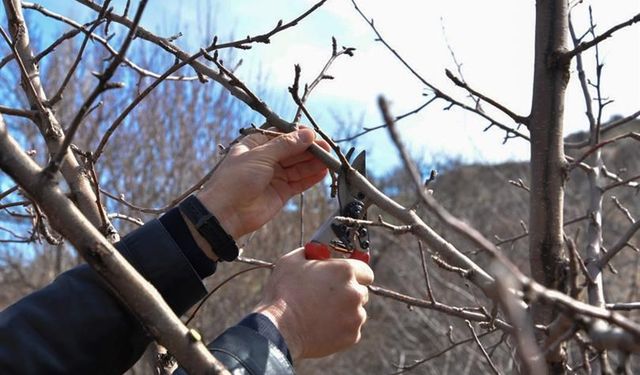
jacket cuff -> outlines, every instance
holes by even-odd
[[[276,346],[287,358],[290,363],[293,362],[287,345],[283,337],[280,332],[270,319],[264,315],[259,313],[251,313],[241,320],[237,325],[251,329],[264,337]]]
[[[180,249],[186,257],[201,279],[203,279],[215,273],[217,263],[208,257],[198,246],[193,237],[178,208],[177,207],[170,210],[164,215],[159,218],[160,222],[165,228],[169,234],[180,247]]]
[[[174,240],[159,220],[155,219],[127,235],[119,244],[122,255],[158,290],[168,304],[178,315],[182,315],[195,303],[206,295],[206,289],[197,273]]]
[[[232,373],[267,374],[294,374],[294,370],[291,364],[285,355],[269,340],[252,329],[240,325],[236,325],[228,329],[208,346],[213,355]]]

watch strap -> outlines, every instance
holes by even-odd
[[[226,232],[217,219],[195,196],[191,195],[179,204],[179,209],[196,228],[197,230],[211,246],[214,253],[223,261],[232,261],[236,259],[239,253],[239,250],[233,238]]]

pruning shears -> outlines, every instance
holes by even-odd
[[[358,220],[366,220],[367,210],[370,204],[363,193],[349,184],[344,170],[340,170],[337,175],[337,194],[339,202],[339,208],[321,225],[304,248],[306,259],[321,260],[331,258],[333,251],[340,253],[345,257],[362,261],[368,263],[370,258],[369,249],[369,238],[367,228],[360,224],[339,222],[335,217],[343,217]],[[363,175],[366,175],[366,154],[363,150],[350,163],[353,168]],[[348,161],[351,157],[354,150],[352,147],[346,155]]]

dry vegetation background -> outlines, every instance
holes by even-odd
[[[97,170],[105,204],[117,229],[123,234],[136,227],[131,221],[119,219],[120,215],[147,221],[159,214],[142,212],[106,195],[120,197],[140,207],[162,208],[207,173],[219,156],[218,144],[226,145],[236,137],[239,128],[248,126],[253,116],[226,91],[217,86],[193,80],[188,82],[165,81],[130,114],[108,145]],[[477,374],[489,371],[481,352],[472,340],[464,320],[378,296],[372,296],[368,307],[369,316],[362,342],[351,350],[324,359],[304,361],[296,365],[300,374],[390,374],[400,366],[444,352],[412,371],[427,374]],[[493,165],[465,165],[445,160],[437,168],[440,175],[428,186],[442,205],[497,243],[526,233],[529,214],[529,163],[512,163]],[[63,241],[54,245],[25,218],[32,208],[18,204],[26,199],[18,193],[0,201],[0,309],[47,284],[59,273],[82,262],[73,248]],[[372,264],[378,285],[420,298],[427,298],[423,275],[418,266],[421,260],[416,239],[410,235],[395,235],[376,227],[372,232]],[[215,293],[192,324],[209,339],[237,321],[256,303],[268,271],[261,269],[241,275]],[[73,143],[81,150],[93,150],[107,127],[150,80],[128,69],[120,69],[114,79],[126,83],[125,88],[107,91],[100,99],[104,104],[89,114]],[[300,203],[295,199],[271,224],[239,241],[248,255],[269,261],[300,244]],[[63,124],[72,121],[74,110],[95,84],[90,70],[104,65],[108,55],[100,45],[91,42],[56,112]],[[429,259],[428,266],[435,298],[454,306],[491,306],[481,292],[456,274],[444,270]],[[619,254],[605,272],[605,291],[608,301],[637,301],[639,261],[637,253],[627,249]],[[603,203],[603,244],[613,244],[629,227],[630,221],[614,202],[613,196],[628,208],[632,217],[640,217],[638,190],[620,187],[607,191]],[[565,231],[582,248],[585,242],[589,189],[585,174],[575,170],[568,178],[565,201],[565,221],[583,218],[566,226]],[[60,46],[39,63],[45,90],[51,94],[59,87],[77,54],[82,39],[76,38]],[[634,140],[623,140],[603,150],[603,158],[609,168],[624,177],[637,175],[640,170],[640,149]],[[304,194],[304,225],[307,236],[333,211],[337,202],[331,200],[326,186],[319,186]],[[498,330],[481,338],[497,367],[508,373],[516,373],[515,344],[504,332]],[[388,195],[402,204],[410,206],[416,202],[415,187],[402,168],[373,181]],[[479,265],[488,267],[490,258],[433,218],[425,208],[418,204],[416,209],[429,225]],[[24,119],[12,118],[7,127],[26,149],[35,151],[35,159],[44,164],[47,153],[37,129]],[[0,71],[2,105],[19,108],[29,107],[22,95],[16,95],[20,79],[18,70],[5,68]],[[128,53],[128,58],[145,67],[169,66],[174,60],[148,44],[139,44]],[[502,245],[503,253],[528,274],[528,240],[524,237]],[[249,267],[246,263],[223,264],[207,284],[211,289],[234,273]],[[129,372],[133,374],[153,373],[150,355]],[[608,138],[631,131],[640,132],[640,122],[635,121],[608,134]],[[34,50],[45,48],[41,31],[31,30]],[[233,66],[239,59],[236,53],[225,52],[226,66]],[[0,193],[13,185],[6,175],[0,175]],[[582,351],[569,351],[570,363],[581,363]],[[640,362],[634,354],[630,366],[640,372]],[[31,25],[42,21],[33,14],[27,13]],[[587,134],[574,134],[570,141],[587,139]],[[622,312],[629,318],[638,319],[637,312]],[[579,156],[581,150],[573,149],[567,155]],[[434,167],[426,165],[422,171],[425,176]],[[369,214],[375,218],[378,213],[374,207]],[[639,243],[637,233],[630,242]],[[444,351],[461,340],[467,341]],[[2,46],[3,55],[9,52]]]

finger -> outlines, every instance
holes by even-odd
[[[369,292],[368,287],[358,283],[358,284],[353,287],[358,291],[358,292],[361,297],[361,303],[362,305],[366,305],[368,303],[369,299]]]
[[[326,151],[330,151],[331,149],[330,145],[324,140],[323,139],[319,139],[314,142],[320,147]]]
[[[234,155],[242,153],[252,149],[268,142],[271,138],[263,134],[259,133],[255,133],[242,138],[241,137],[240,141],[233,145],[229,151],[230,154]]]
[[[374,274],[372,270],[369,265],[362,261],[358,260],[348,259],[344,259],[350,262],[354,268],[354,274],[356,281],[360,284],[365,285],[371,285],[374,280]]]
[[[326,168],[318,173],[300,180],[289,183],[290,193],[292,195],[298,194],[310,188],[319,182],[325,177],[327,173]]]
[[[311,144],[314,140],[315,134],[311,129],[301,129],[296,131],[279,136],[255,148],[254,151],[261,154],[269,160],[275,163],[300,154],[304,152]]]
[[[298,181],[317,174],[322,172],[327,169],[324,163],[317,159],[313,159],[306,162],[297,164],[283,170],[285,178],[289,181]]]
[[[296,164],[310,160],[315,159],[315,156],[308,151],[306,151],[302,153],[280,161],[280,165],[285,168],[287,168]]]
[[[304,247],[299,247],[301,248],[297,248],[282,256],[283,260],[285,258],[296,261],[302,261],[306,260],[305,256]]]

